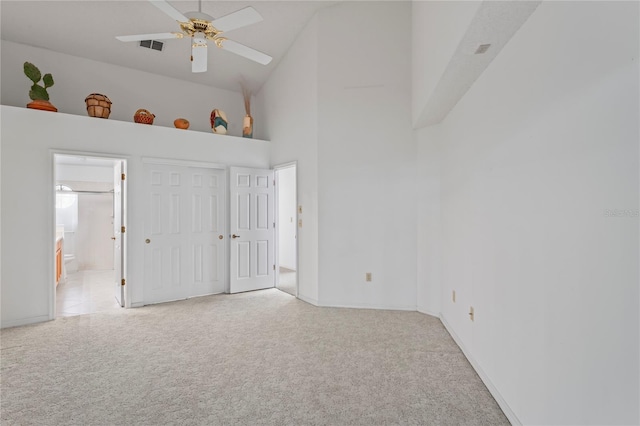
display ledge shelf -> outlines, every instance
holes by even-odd
[[[82,120],[85,126],[87,122],[83,120],[90,120],[95,123],[95,128],[102,128],[112,126],[133,126],[134,129],[142,128],[142,131],[148,131],[152,133],[158,131],[162,131],[177,132],[174,134],[183,136],[198,135],[198,137],[212,138],[219,141],[242,142],[270,143],[270,141],[256,138],[245,138],[240,136],[216,134],[211,131],[207,131],[191,129],[182,129],[154,124],[150,125],[115,119],[110,118],[106,119],[67,113],[44,111],[22,107],[18,107],[6,105],[0,105],[2,112],[16,111],[23,111],[27,114],[33,114],[34,123],[41,121],[48,122],[49,115],[62,116],[60,121],[65,121],[68,116],[70,124],[75,120]],[[0,121],[3,117],[0,113]]]

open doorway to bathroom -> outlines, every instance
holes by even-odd
[[[55,296],[55,307],[56,317],[65,317],[121,308],[124,304],[124,295],[119,282],[123,271],[124,236],[121,232],[123,213],[123,168],[127,165],[123,159],[95,157],[79,155],[54,154],[55,183],[56,263]]]
[[[280,290],[297,297],[298,291],[297,228],[297,174],[296,163],[280,166],[275,168],[277,210],[277,223],[276,227],[277,237],[277,262],[276,287]]]

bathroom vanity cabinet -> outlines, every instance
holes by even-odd
[[[56,270],[55,274],[56,279],[55,281],[57,286],[60,280],[60,278],[62,274],[63,257],[62,246],[62,238],[58,238],[56,241],[56,251],[55,258]]]

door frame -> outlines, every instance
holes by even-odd
[[[47,264],[50,264],[51,278],[49,288],[49,319],[54,320],[57,314],[56,307],[56,296],[57,290],[55,280],[55,252],[56,230],[56,212],[55,208],[56,202],[56,174],[57,176],[56,155],[86,157],[107,160],[120,161],[124,162],[124,169],[127,170],[127,165],[130,159],[130,155],[86,151],[51,149],[49,150],[50,156],[51,171],[50,180],[50,195],[47,208],[50,219],[52,239],[48,249],[48,259]],[[128,210],[126,206],[128,203],[128,183],[126,179],[123,183],[125,190],[125,204],[123,207],[123,220],[126,226],[128,226]],[[126,260],[128,252],[128,245],[127,238],[124,238],[121,246],[124,253],[124,261],[121,266],[123,270],[123,274],[126,274]],[[129,282],[125,287],[125,308],[131,308],[130,296],[131,292]]]
[[[296,232],[295,250],[296,256],[296,260],[295,264],[296,270],[296,292],[295,297],[298,298],[299,294],[299,240],[298,235],[299,211],[298,180],[298,168],[297,161],[293,161],[291,162],[284,163],[273,167],[275,183],[275,207],[275,219],[276,223],[279,223],[280,216],[279,205],[279,181],[278,172],[284,169],[295,167],[295,179],[296,187],[295,200],[296,210],[295,214]],[[276,266],[275,283],[274,288],[278,286],[280,275],[280,267],[279,250],[280,246],[279,235],[279,228],[276,228],[275,237],[275,262]]]

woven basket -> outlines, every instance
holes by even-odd
[[[86,97],[85,99],[88,115],[92,117],[104,118],[108,118],[110,114],[110,110],[112,103],[107,96],[101,94],[93,93]]]
[[[155,115],[145,109],[138,109],[134,115],[134,120],[136,123],[147,124],[152,125],[155,117]]]

